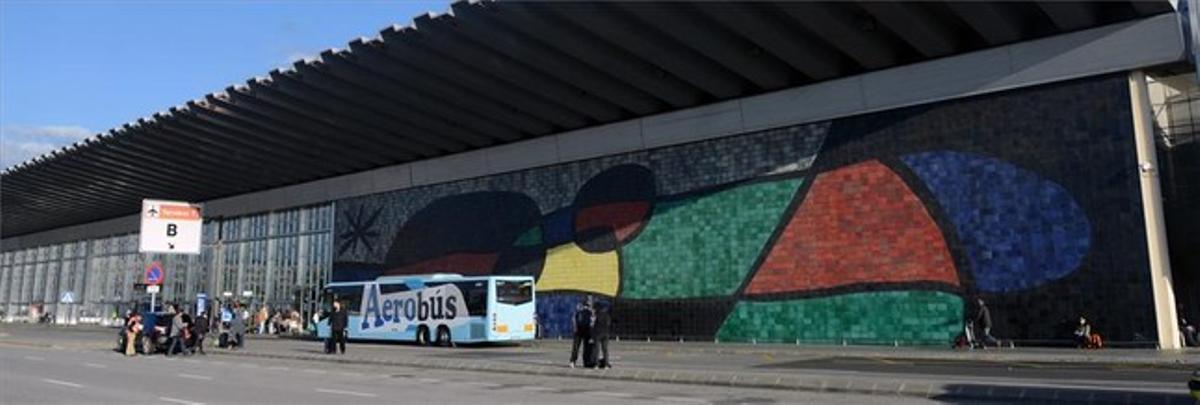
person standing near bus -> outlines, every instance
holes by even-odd
[[[595,311],[594,324],[592,328],[592,335],[599,348],[601,357],[597,364],[597,368],[611,368],[608,345],[611,327],[611,316],[607,305],[599,305]]]
[[[330,343],[327,347],[327,350],[330,354],[335,353],[335,347],[339,353],[344,355],[346,342],[346,329],[348,325],[348,314],[339,301],[333,301],[333,311],[330,317],[329,323],[331,328]]]
[[[572,369],[576,367],[580,346],[586,344],[591,337],[591,333],[594,320],[593,299],[589,294],[585,302],[580,303],[577,307],[573,317],[574,330],[572,348],[569,365]]]

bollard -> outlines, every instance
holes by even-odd
[[[894,347],[898,347],[899,346],[898,341],[899,340],[894,340]]]
[[[755,345],[757,344],[757,340],[756,338],[752,338],[752,344]]]
[[[798,347],[800,344],[800,339],[797,338],[795,341],[795,343]]]

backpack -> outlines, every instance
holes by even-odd
[[[587,330],[591,328],[592,324],[592,313],[590,309],[582,308],[575,312],[575,317],[574,321],[576,330]]]

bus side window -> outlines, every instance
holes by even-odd
[[[324,319],[328,317],[331,312],[333,311],[332,304],[334,298],[334,294],[332,289],[327,289],[322,293],[321,300],[321,305],[319,317],[320,319]]]
[[[360,315],[363,286],[342,286],[331,288],[335,297],[345,308],[349,316],[350,315]]]

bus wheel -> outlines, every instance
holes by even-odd
[[[430,339],[430,335],[429,330],[426,326],[419,326],[416,335],[416,340],[417,344],[421,346],[425,346],[429,344]]]
[[[437,345],[445,347],[453,347],[453,344],[450,331],[447,327],[443,325],[438,327],[437,338]]]

